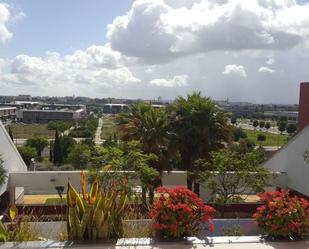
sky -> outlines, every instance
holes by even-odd
[[[255,103],[276,103],[289,104],[298,103],[300,82],[309,81],[309,1],[282,0],[103,0],[0,0],[0,95],[15,95],[22,94],[60,96],[77,96],[155,99],[160,96],[164,99],[170,99],[196,91],[200,91],[206,96],[210,96],[216,100],[247,101]]]

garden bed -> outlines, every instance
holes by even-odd
[[[214,219],[213,221],[215,229],[211,232],[205,227],[202,228],[200,233],[199,238],[218,236],[260,236],[260,230],[257,225],[254,219]],[[66,221],[46,221],[34,222],[32,221],[28,223],[34,231],[37,231],[42,239],[57,240],[62,238],[66,238]],[[152,229],[152,219],[135,219],[133,220],[124,220],[124,238],[139,238],[154,237]],[[11,223],[7,222],[3,224],[7,225]]]
[[[217,211],[216,218],[251,218],[254,212],[256,212],[257,208],[261,206],[261,203],[242,203],[238,204],[232,204],[221,206],[223,205],[209,205],[214,207]],[[66,204],[60,205],[56,205],[34,204],[28,204],[26,205],[17,205],[18,213],[26,215],[39,215],[37,216],[44,215],[48,216],[59,215],[65,215],[67,208]],[[143,211],[142,205],[135,205],[127,205],[127,209],[131,209],[135,207],[140,210],[145,214],[146,210]]]

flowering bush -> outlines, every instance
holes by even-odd
[[[157,233],[166,238],[177,238],[195,235],[199,232],[202,223],[209,223],[209,229],[213,231],[213,224],[211,220],[214,216],[216,211],[212,207],[205,205],[201,199],[194,193],[186,188],[182,187],[177,187],[174,189],[168,189],[160,186],[156,191],[160,193],[160,197],[155,201],[151,215],[154,222],[154,228]]]
[[[290,197],[288,191],[284,190],[283,191],[267,192],[258,195],[265,204],[258,208],[256,214],[255,212],[254,217],[260,226],[268,236],[275,237],[298,238],[302,237],[305,233],[309,231],[309,203],[307,200],[297,197]]]

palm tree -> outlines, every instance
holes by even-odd
[[[230,127],[227,123],[227,117],[220,108],[216,106],[212,99],[201,96],[200,92],[195,92],[192,94],[187,96],[187,98],[179,97],[176,100],[169,108],[169,112],[172,120],[172,129],[175,134],[172,141],[173,145],[178,148],[181,159],[181,169],[189,172],[187,173],[197,173],[198,169],[195,163],[197,159],[201,158],[208,159],[210,151],[215,150],[222,147],[222,142],[230,140],[231,135],[231,131]],[[199,195],[199,184],[194,181],[194,177],[187,177],[187,187],[192,190],[194,184],[194,191]]]
[[[164,109],[157,109],[153,108],[150,104],[138,103],[140,104],[133,105],[129,107],[129,112],[121,114],[118,118],[118,123],[120,124],[123,135],[123,140],[128,141],[132,140],[136,140],[140,141],[143,147],[143,151],[150,154],[150,153],[154,154],[158,157],[158,161],[152,163],[151,166],[157,170],[161,174],[163,170],[169,170],[170,166],[169,161],[169,143],[170,133],[168,129],[169,128],[169,124],[166,113]],[[154,188],[155,187],[162,185],[161,178],[160,176],[158,179],[154,179],[153,184]],[[152,202],[154,193],[151,189],[149,193],[150,198],[150,202]]]

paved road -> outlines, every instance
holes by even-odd
[[[103,118],[101,118],[103,117],[99,118],[98,125],[95,135],[94,140],[95,144],[102,144],[103,142],[103,140],[101,138],[101,132],[103,124]]]
[[[255,128],[251,125],[244,123],[240,123],[236,125],[238,126],[236,127],[244,128],[242,129],[254,130],[258,130],[258,131],[260,130],[266,132],[268,132],[274,134],[280,134],[280,132],[279,132],[277,127],[271,127],[271,128],[267,130],[264,128],[260,129],[259,127]],[[283,134],[287,134],[285,131]]]
[[[24,145],[27,139],[14,139],[14,143],[18,146],[20,146]],[[85,138],[74,138],[75,141],[79,142],[83,140],[85,140]],[[48,141],[52,141],[55,139],[48,139]]]

